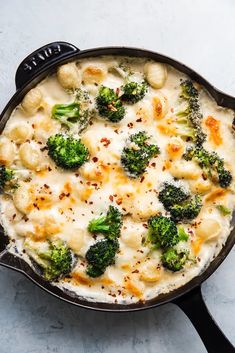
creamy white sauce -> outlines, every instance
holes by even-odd
[[[123,120],[113,124],[99,117],[94,118],[86,130],[81,133],[82,140],[90,152],[90,160],[81,167],[76,173],[63,171],[56,167],[45,151],[41,151],[43,162],[40,172],[30,171],[31,181],[26,183],[32,189],[30,198],[35,199],[36,195],[49,197],[49,207],[42,202],[38,208],[31,207],[25,216],[17,210],[11,196],[1,195],[1,221],[10,239],[15,239],[9,246],[9,251],[16,253],[30,263],[28,255],[23,252],[25,240],[35,247],[43,247],[45,243],[45,232],[52,239],[62,239],[68,244],[79,258],[74,272],[77,280],[61,280],[53,285],[67,289],[86,299],[103,302],[129,303],[152,298],[181,286],[202,272],[220,251],[230,232],[230,216],[223,216],[213,204],[205,204],[196,221],[206,218],[214,219],[222,225],[219,234],[214,240],[201,242],[199,252],[194,254],[192,244],[196,239],[195,228],[189,224],[184,226],[193,233],[186,245],[196,259],[195,263],[189,262],[183,270],[175,273],[162,269],[159,279],[151,282],[140,278],[141,269],[145,262],[152,264],[156,271],[157,266],[161,267],[160,251],[149,252],[150,246],[143,246],[141,240],[147,235],[146,223],[147,219],[158,212],[166,213],[156,194],[164,181],[173,180],[171,170],[162,168],[170,157],[166,150],[171,137],[162,133],[157,127],[173,115],[171,108],[175,108],[178,103],[180,79],[186,79],[185,75],[168,66],[168,77],[162,89],[149,88],[148,92],[141,101],[133,105],[126,105],[126,114]],[[84,259],[87,249],[96,241],[86,229],[90,219],[106,213],[110,204],[118,207],[124,216],[124,220],[120,240],[120,251],[116,256],[115,265],[109,266],[102,278],[90,279],[85,273],[86,263]],[[6,137],[13,126],[27,123],[34,128],[34,142],[40,150],[44,147],[49,136],[61,131],[61,124],[51,118],[51,109],[54,104],[73,102],[74,96],[63,89],[57,79],[56,75],[52,75],[41,82],[38,86],[43,96],[43,108],[32,116],[26,115],[20,106],[14,110],[3,132]],[[120,162],[120,155],[129,135],[142,130],[151,136],[151,141],[160,147],[160,156],[152,159],[142,183],[128,178],[123,171]],[[211,97],[202,89],[200,95],[200,104],[204,119],[209,115],[220,121],[220,131],[223,142],[220,146],[215,146],[208,137],[205,147],[210,150],[214,150],[223,158],[230,171],[235,175],[235,145],[231,130],[233,115],[231,110],[219,107]],[[104,67],[106,70],[118,64],[123,58],[104,57],[83,60],[78,63],[78,69],[81,73],[89,65]],[[154,119],[151,102],[154,96],[165,96],[168,101],[168,111],[165,117],[159,120]],[[131,80],[142,81],[144,76],[143,68],[146,60],[132,58],[130,66],[134,74]],[[122,77],[110,71],[102,82],[103,85],[113,88],[120,87],[124,82]],[[219,199],[218,203],[223,203],[233,211],[235,203],[232,185],[227,194]],[[83,87],[89,92],[91,99],[91,108],[95,107],[94,101],[99,87],[90,84]],[[16,153],[14,161],[11,166],[20,169],[25,169],[18,154],[20,145],[15,145]],[[180,182],[187,188],[191,185],[186,178]],[[109,145],[105,148],[103,138],[109,139]],[[62,193],[69,192],[69,197],[63,197]],[[96,167],[98,173],[95,177],[93,172]],[[98,167],[101,162],[106,168]],[[98,158],[98,162],[93,161],[94,156]],[[46,170],[49,165],[52,171]],[[143,121],[136,121],[141,117]],[[41,239],[37,238],[41,232]],[[132,284],[127,287],[126,282]],[[122,203],[117,202],[122,198]],[[207,128],[203,125],[205,132]]]

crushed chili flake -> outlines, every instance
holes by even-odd
[[[47,189],[51,188],[48,186],[50,185],[45,184],[44,183],[44,187]]]
[[[148,224],[147,223],[143,223],[143,228],[144,226],[147,230],[148,228]]]
[[[79,173],[75,173],[75,176],[78,177],[79,177]]]
[[[144,181],[145,177],[143,175],[140,180],[140,184],[141,183]]]
[[[152,167],[156,167],[156,163],[154,161],[151,165]]]
[[[122,198],[118,198],[116,201],[117,205],[123,204],[122,203]]]
[[[117,134],[119,134],[118,129],[116,129],[113,131]]]
[[[139,118],[135,121],[138,122],[142,122],[142,118]]]
[[[127,124],[128,129],[129,128],[133,128],[133,122],[132,124],[131,122]]]
[[[95,164],[98,160],[98,158],[97,157],[93,157],[92,160]]]
[[[108,138],[104,137],[100,140],[101,144],[102,142],[104,147],[108,147],[111,142]]]
[[[113,202],[113,198],[114,200],[113,195],[109,195],[109,199],[112,203]]]
[[[133,273],[139,273],[139,270],[137,269],[133,271],[131,272]]]

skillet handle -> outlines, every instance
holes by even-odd
[[[188,293],[179,298],[173,302],[180,307],[189,318],[199,334],[208,352],[209,353],[222,353],[220,352],[229,353],[234,353],[235,349],[217,325],[207,308],[203,299],[201,291],[200,285]]]
[[[38,49],[26,57],[20,64],[16,72],[15,79],[16,86],[17,90],[22,88],[25,85],[32,79],[46,69],[51,68],[58,60],[68,59],[74,55],[75,53],[81,51],[77,47],[69,43],[65,42],[52,42]]]

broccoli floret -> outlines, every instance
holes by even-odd
[[[42,252],[38,252],[37,254],[39,258],[39,264],[43,269],[43,275],[46,279],[50,281],[58,279],[65,276],[69,274],[72,268],[73,258],[71,250],[65,245],[61,242],[56,243],[49,243],[49,247],[46,251]]]
[[[186,80],[181,83],[181,92],[180,97],[185,104],[183,110],[177,112],[176,115],[177,133],[183,137],[193,141],[198,145],[202,145],[205,140],[206,136],[202,131],[201,122],[203,117],[200,111],[198,92],[191,80]]]
[[[117,240],[104,239],[96,243],[89,248],[86,254],[86,259],[88,263],[87,272],[87,274],[91,277],[97,277],[103,274],[108,266],[114,264],[115,262],[115,255],[119,248],[119,244]]]
[[[11,191],[17,188],[18,186],[17,180],[15,177],[15,171],[3,165],[0,165],[0,192],[7,191]]]
[[[127,103],[132,104],[136,103],[142,99],[145,95],[147,90],[147,86],[146,82],[140,83],[134,82],[130,82],[126,84],[122,87],[123,94],[120,96],[121,100]]]
[[[170,212],[172,218],[175,222],[184,221],[182,220],[189,221],[195,218],[199,213],[202,206],[201,202],[201,198],[197,195],[193,197],[188,193],[181,188],[169,183],[165,183],[162,190],[160,191],[158,196],[159,200],[164,206],[166,210]]]
[[[230,209],[224,205],[220,204],[215,207],[220,211],[223,216],[231,215],[231,213],[232,213]]]
[[[131,135],[128,144],[128,146],[123,149],[121,156],[121,162],[123,166],[126,171],[131,177],[136,178],[142,175],[146,170],[146,168],[151,158],[155,157],[160,153],[159,149],[157,145],[149,144],[147,143],[148,137],[145,132],[139,132],[139,133]]]
[[[232,180],[232,176],[230,172],[224,168],[224,162],[215,152],[211,152],[206,151],[203,147],[190,147],[183,156],[185,160],[193,160],[202,168],[204,177],[209,178],[213,181],[218,182],[221,187],[225,188],[229,186]]]
[[[61,167],[65,169],[72,169],[80,167],[83,163],[87,161],[89,157],[89,153],[85,145],[81,143],[80,139],[76,139],[72,137],[61,134],[57,134],[48,138],[47,142],[48,150],[48,155],[53,159],[57,166]]]
[[[197,217],[201,209],[202,205],[202,201],[200,196],[196,195],[195,197],[190,197],[186,200],[179,204],[172,205],[169,210],[171,215],[171,218],[176,222],[184,221],[188,221],[192,220]]]
[[[164,267],[174,272],[181,270],[184,266],[188,258],[188,251],[184,250],[177,251],[179,250],[172,248],[170,248],[163,252],[163,253],[161,257],[162,263]]]
[[[125,108],[123,107],[122,102],[118,96],[118,95],[113,89],[103,86],[101,86],[99,90],[98,95],[96,98],[96,104],[98,111],[101,116],[106,118],[112,122],[118,122],[124,118],[125,112]]]
[[[170,218],[162,216],[153,216],[155,217],[151,217],[148,221],[149,228],[148,233],[148,239],[154,244],[156,248],[161,247],[166,248],[164,247],[169,247],[175,245],[179,242],[178,230],[175,224]]]
[[[80,103],[79,103],[73,102],[75,103],[65,104],[57,104],[53,106],[52,111],[52,118],[56,119],[57,120],[68,128],[71,128],[76,122],[78,126],[79,124],[78,132],[82,131],[87,125],[89,121],[88,116],[88,110],[82,110],[81,107]]]
[[[90,221],[88,226],[88,230],[93,233],[100,233],[104,234],[107,238],[112,239],[114,239],[120,236],[120,231],[122,224],[122,218],[121,214],[117,208],[109,205],[109,209],[106,215],[101,216]]]
[[[164,183],[162,190],[159,193],[158,197],[160,201],[164,206],[166,210],[169,210],[171,206],[172,206],[175,204],[179,204],[189,198],[189,194],[180,187],[178,187],[170,183]]]

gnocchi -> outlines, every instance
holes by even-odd
[[[221,226],[220,222],[214,219],[208,217],[208,218],[201,219],[199,223],[196,228],[196,234],[205,241],[210,241],[218,237],[221,232]]]
[[[0,139],[0,163],[7,166],[11,165],[13,163],[15,156],[15,146],[13,142],[12,142],[7,138],[3,136]]]
[[[75,63],[71,63],[67,64],[60,66],[57,72],[57,77],[59,82],[64,89],[72,89],[79,88],[81,84],[81,75]]]
[[[160,63],[154,62],[149,62],[145,64],[144,69],[146,79],[150,85],[154,88],[159,89],[163,87],[166,81],[167,77],[167,70],[165,65]]]
[[[33,139],[32,138],[34,132],[32,126],[26,123],[21,123],[16,125],[15,125],[10,128],[9,129],[8,135],[10,139],[14,141],[16,144],[20,144],[25,142],[27,140]]]
[[[25,96],[23,100],[21,105],[23,109],[28,115],[32,115],[35,114],[42,105],[43,99],[42,94],[39,88],[36,87],[36,88],[31,89]]]
[[[32,170],[39,170],[40,168],[40,164],[42,159],[41,152],[35,145],[31,144],[26,142],[27,143],[22,144],[19,149],[19,155],[22,163],[24,167],[25,167]]]
[[[84,68],[82,75],[82,81],[86,84],[98,84],[102,82],[105,78],[107,74],[107,70],[103,67],[97,66],[91,66],[91,65]]]

